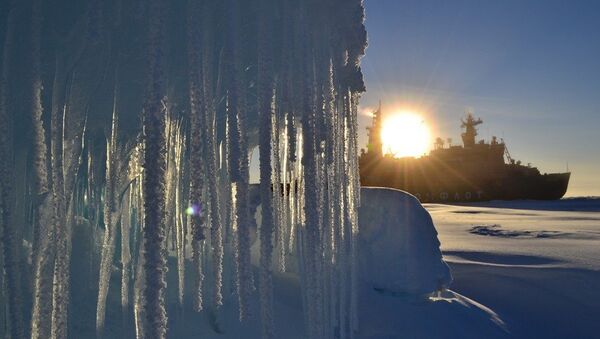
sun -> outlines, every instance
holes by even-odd
[[[395,157],[418,157],[424,155],[430,148],[431,135],[429,128],[422,117],[416,113],[408,112],[400,112],[385,119],[382,125],[381,138],[383,145],[383,152],[391,155]]]

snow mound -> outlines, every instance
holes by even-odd
[[[375,188],[361,188],[361,206],[359,210],[359,262],[360,276],[363,282],[378,290],[384,290],[395,293],[421,295],[431,293],[448,287],[452,280],[449,268],[442,259],[438,237],[430,215],[415,197],[405,192],[393,189]]]

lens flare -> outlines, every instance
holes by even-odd
[[[194,205],[187,207],[185,211],[186,214],[191,216],[195,216],[200,215],[200,206],[195,204]]]

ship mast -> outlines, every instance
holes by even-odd
[[[379,101],[379,106],[377,110],[373,114],[372,127],[367,127],[369,139],[368,144],[368,152],[374,155],[379,157],[383,155],[383,147],[381,139],[381,101]]]
[[[475,139],[478,134],[477,131],[476,126],[481,124],[484,122],[480,118],[476,119],[473,117],[472,113],[468,112],[466,117],[466,121],[465,119],[461,119],[462,123],[461,128],[465,128],[465,132],[461,134],[463,142],[465,148],[472,147],[475,145]]]

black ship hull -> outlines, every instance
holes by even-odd
[[[444,203],[478,201],[501,200],[519,200],[523,199],[538,200],[554,200],[562,198],[566,193],[571,173],[541,174],[535,168],[506,164],[490,167],[480,164],[474,166],[451,164],[430,157],[418,159],[407,158],[403,159],[397,159],[386,157],[371,158],[362,156],[360,163],[360,178],[362,186],[374,186],[394,188],[409,192],[425,203],[430,202]]]

